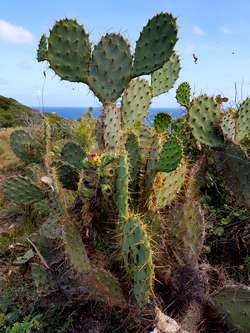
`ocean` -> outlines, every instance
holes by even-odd
[[[48,112],[55,113],[65,118],[74,119],[79,119],[85,113],[88,108],[86,107],[43,107],[43,111]],[[157,113],[162,112],[167,112],[174,118],[178,118],[184,115],[186,111],[182,108],[150,108],[149,112],[148,121],[149,124],[152,124],[154,118]],[[101,108],[96,107],[94,108],[93,109],[93,116],[96,117],[100,114],[101,110]],[[33,109],[41,111],[41,107],[33,107]]]

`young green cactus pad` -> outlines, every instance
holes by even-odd
[[[112,103],[107,103],[104,105],[103,116],[103,121],[104,125],[103,132],[103,136],[106,150],[112,150],[116,151],[120,148],[121,140],[121,114],[119,109]]]
[[[177,137],[170,137],[172,138],[167,138],[165,142],[161,151],[159,160],[157,164],[156,165],[156,171],[159,172],[170,172],[176,170],[182,159],[183,155],[183,150],[182,145],[180,141]]]
[[[137,77],[145,74],[149,74],[163,66],[164,63],[167,62],[171,55],[174,47],[177,41],[177,31],[176,20],[171,14],[165,13],[161,13],[156,15],[148,21],[147,25],[144,27],[136,44],[135,56],[133,68],[133,77]]]
[[[43,199],[44,198],[44,194],[40,188],[33,183],[27,178],[20,176],[14,176],[7,179],[7,180],[4,185],[4,193],[7,199],[12,201],[16,203],[16,204],[29,205],[39,201]]]
[[[143,79],[135,79],[130,82],[128,87],[124,92],[122,97],[122,101],[123,121],[125,128],[132,128],[138,125],[144,125],[148,112],[150,105],[152,96],[151,95],[151,89],[148,82]]]
[[[174,86],[176,80],[178,79],[180,70],[181,69],[179,56],[174,52],[173,53],[167,62],[159,69],[153,72],[151,78],[152,92],[154,97],[167,92]]]
[[[206,95],[202,95],[192,100],[189,110],[189,124],[192,130],[192,132],[195,138],[202,143],[213,147],[222,146],[223,141],[219,134],[220,109],[220,108],[213,98]]]
[[[141,163],[141,159],[139,147],[138,136],[132,132],[128,133],[127,140],[125,144],[125,148],[126,148],[128,154],[129,166],[129,187],[130,191],[134,192],[138,192],[139,188],[140,174]]]
[[[236,131],[236,141],[241,144],[242,142],[244,145],[244,142],[249,140],[250,138],[250,98],[247,98],[246,100],[242,102],[240,106],[238,111],[238,115]]]
[[[82,169],[83,165],[83,160],[86,156],[86,155],[84,151],[81,147],[81,146],[77,144],[72,142],[67,142],[63,147],[61,152],[61,156],[62,160],[70,164],[79,170]]]
[[[90,261],[89,261],[85,247],[82,240],[81,235],[73,221],[72,221],[66,217],[64,221],[63,228],[63,236],[65,248],[66,255],[67,255],[70,263],[77,272],[82,273],[89,272],[91,269]]]
[[[116,202],[119,213],[120,220],[124,223],[127,220],[128,216],[128,172],[129,174],[128,167],[127,154],[122,154],[119,159],[119,163],[117,171],[116,188],[117,197]]]
[[[38,48],[37,53],[37,61],[39,62],[47,60],[48,43],[47,38],[45,34],[43,34],[40,39]]]
[[[92,58],[89,67],[89,78],[88,82],[92,90],[102,103],[114,102],[119,98],[129,82],[131,75],[132,57],[130,51],[130,47],[127,41],[119,34],[111,33],[102,37],[100,42],[95,46],[92,54]]]
[[[122,231],[122,254],[124,262],[127,272],[131,279],[133,284],[133,291],[136,299],[139,305],[142,306],[147,303],[151,294],[153,289],[154,271],[152,256],[152,251],[149,239],[143,223],[139,217],[131,216],[123,226]]]
[[[250,305],[249,301],[250,297],[250,291],[249,287],[239,286],[226,286],[220,291],[218,293],[211,297],[212,304],[215,308],[221,319],[228,327],[228,332],[238,332],[246,333],[250,332]]]
[[[22,161],[32,163],[37,163],[41,162],[42,158],[41,150],[38,147],[38,145],[30,135],[30,134],[22,130],[16,130],[11,134],[10,138],[10,142],[11,148],[17,157],[21,159]]]
[[[230,109],[222,115],[222,116],[220,125],[225,139],[232,142],[235,140],[236,124],[236,116],[237,118],[236,112],[232,109]]]
[[[191,88],[188,82],[182,82],[178,87],[176,91],[176,99],[178,103],[182,106],[183,106],[188,109],[189,109],[190,104],[191,92]]]
[[[91,52],[91,48],[88,35],[83,26],[78,24],[76,20],[63,19],[56,22],[50,33],[48,40],[48,50],[47,59],[50,65],[50,66],[61,79],[76,82],[86,82],[88,75],[88,67],[90,60]]]
[[[165,172],[157,172],[157,173],[154,179],[152,191],[150,196],[148,205],[150,210],[155,211],[163,208],[172,203],[178,194],[182,187],[184,183],[187,170],[187,164],[184,159],[180,163],[176,170],[167,173]]]
[[[200,205],[197,201],[188,199],[182,204],[177,203],[173,209],[171,213],[169,219],[170,229],[170,237],[174,251],[172,251],[176,254],[178,263],[186,264],[195,266],[198,262],[199,257],[202,249],[205,236],[205,226],[204,215]]]
[[[217,151],[214,153],[216,164],[217,170],[221,173],[225,180],[228,187],[235,195],[238,200],[247,207],[250,208],[250,160],[246,158],[244,153],[238,145],[230,144],[232,145],[227,145],[224,151]]]
[[[163,133],[167,131],[170,126],[172,119],[170,115],[166,112],[160,112],[155,116],[153,125],[155,129],[158,133]]]

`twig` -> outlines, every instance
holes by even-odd
[[[27,241],[31,244],[34,249],[39,257],[43,265],[48,269],[50,269],[50,268],[45,259],[40,252],[34,243],[27,237]]]

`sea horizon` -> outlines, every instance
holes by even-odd
[[[42,112],[47,112],[54,113],[65,118],[72,119],[77,119],[81,118],[88,109],[88,107],[62,107],[58,106],[54,107],[48,106],[41,107],[33,106],[32,108],[35,110]],[[178,118],[183,116],[186,112],[184,108],[178,107],[153,107],[149,109],[149,111],[148,120],[151,124],[156,114],[160,112],[167,112],[174,118]],[[93,116],[97,118],[100,114],[102,108],[100,107],[93,107]]]

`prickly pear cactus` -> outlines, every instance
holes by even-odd
[[[128,154],[129,166],[129,187],[130,191],[134,193],[138,192],[139,188],[140,177],[141,163],[141,159],[139,145],[138,137],[135,133],[131,132],[132,133],[128,133],[127,140],[125,146],[126,149]]]
[[[77,189],[77,185],[79,181],[79,170],[69,163],[61,161],[55,161],[53,165],[54,165],[56,172],[61,183],[64,189],[65,188],[71,190],[75,190]]]
[[[236,131],[236,141],[239,143],[244,145],[245,142],[249,142],[250,140],[250,98],[247,98],[246,100],[242,102],[240,106],[238,111],[238,115]]]
[[[153,125],[156,131],[156,132],[161,133],[166,133],[169,128],[171,124],[172,119],[170,115],[166,112],[160,112],[155,116]]]
[[[37,163],[41,162],[42,158],[42,154],[41,150],[29,133],[28,133],[23,130],[16,130],[11,134],[10,138],[10,142],[11,148],[17,157],[21,159],[23,161],[27,163]]]
[[[234,142],[235,138],[236,128],[236,120],[237,116],[236,112],[232,109],[228,109],[222,116],[220,125],[225,139],[228,141]]]
[[[9,178],[8,178],[4,185],[4,193],[7,199],[21,205],[29,205],[40,201],[44,198],[44,194],[42,190],[27,178],[20,176],[14,176]]]
[[[170,172],[176,170],[176,169],[180,163],[183,157],[183,150],[182,145],[180,141],[177,137],[170,137],[172,138],[167,138],[164,144],[163,145],[158,163],[156,165],[156,171],[159,172]]]
[[[128,190],[128,180],[129,170],[127,158],[127,154],[122,154],[119,159],[119,163],[117,171],[116,189],[117,197],[116,201],[118,210],[119,212],[120,221],[123,223],[127,220],[128,216],[128,195],[129,197]]]
[[[232,144],[226,146],[225,151],[216,151],[214,154],[216,165],[217,170],[221,173],[224,178],[226,183],[229,188],[235,195],[238,200],[247,207],[250,208],[250,160],[246,158],[244,153],[239,146]]]
[[[47,59],[54,72],[61,77],[61,79],[74,82],[86,82],[88,78],[88,69],[91,53],[91,46],[89,41],[89,37],[83,26],[78,24],[76,20],[68,19],[67,18],[62,20],[57,21],[50,32],[48,39],[48,48]]]
[[[242,333],[248,333],[250,330],[250,303],[249,305],[250,292],[249,287],[237,286],[226,286],[220,291],[216,294],[211,297],[212,303],[223,322],[226,324],[230,332],[238,331]]]
[[[130,51],[130,47],[127,41],[119,34],[110,33],[102,37],[100,42],[95,46],[92,54],[92,58],[89,67],[89,84],[92,90],[102,103],[114,102],[119,98],[129,82],[131,74],[132,58]]]
[[[174,85],[179,76],[180,68],[181,70],[179,57],[174,51],[173,53],[167,62],[159,69],[153,72],[151,76],[151,80],[152,92],[154,97],[158,96],[169,91]]]
[[[189,109],[191,96],[191,88],[188,82],[182,82],[178,87],[176,91],[176,99],[178,103],[182,106],[183,106],[188,109]]]
[[[176,20],[171,14],[165,13],[161,13],[156,15],[148,21],[147,25],[144,27],[136,44],[135,57],[133,68],[133,76],[136,77],[143,75],[148,74],[162,67],[164,63],[168,61],[173,51],[173,49],[177,41],[177,31]]]
[[[119,109],[112,103],[108,103],[104,105],[103,124],[104,124],[103,133],[103,134],[105,146],[106,149],[112,151],[118,151],[121,145],[121,114]]]
[[[74,167],[79,170],[82,169],[83,165],[83,161],[86,156],[85,152],[84,151],[81,147],[81,146],[77,144],[72,142],[67,142],[63,147],[61,152],[61,156],[62,160],[68,163]]]
[[[121,249],[124,262],[127,273],[131,280],[133,287],[133,292],[136,299],[139,305],[142,306],[149,301],[153,288],[154,274],[154,270],[152,256],[152,251],[149,238],[146,231],[142,221],[139,217],[135,216],[131,216],[124,224],[122,228],[122,242]]]
[[[202,95],[192,100],[189,110],[189,125],[195,138],[202,143],[213,147],[217,147],[223,145],[223,140],[219,135],[220,109],[219,105],[215,101],[212,97],[208,97],[207,95]]]
[[[145,118],[147,117],[149,108],[151,103],[151,89],[148,82],[143,79],[135,79],[130,82],[128,88],[124,92],[122,97],[122,101],[123,123],[125,128],[132,128],[136,126],[145,124]]]
[[[155,211],[162,209],[168,205],[170,205],[178,195],[184,183],[187,170],[187,162],[183,159],[180,163],[176,170],[167,173],[165,172],[157,172],[157,173],[154,179],[152,191],[149,199],[148,206],[150,210]]]
[[[196,266],[203,246],[205,235],[205,226],[204,215],[201,207],[198,201],[188,199],[182,204],[176,204],[172,211],[169,218],[170,229],[170,237],[172,244],[173,251],[177,258],[176,258],[178,263],[191,265]]]
[[[37,53],[37,61],[39,62],[47,60],[48,43],[47,38],[45,34],[44,33],[41,37],[40,41],[39,42]]]

